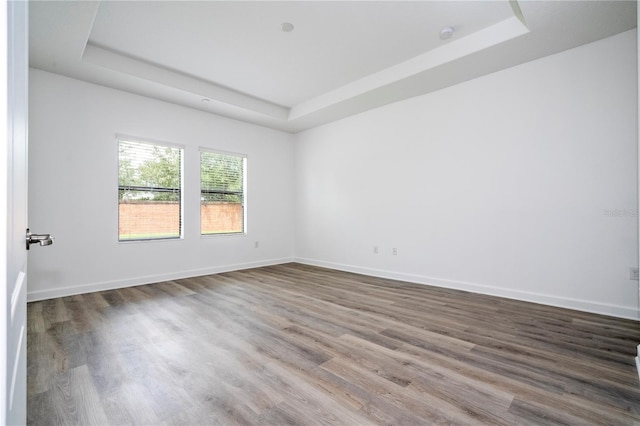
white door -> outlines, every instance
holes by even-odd
[[[0,353],[5,356],[0,357],[0,424],[26,424],[26,310],[27,260],[26,239],[27,217],[27,181],[28,57],[28,3],[24,1],[14,1],[0,0],[0,84],[5,87],[0,87],[0,137],[6,140],[0,142],[0,175],[0,216],[4,216],[6,227],[0,231],[0,263],[0,271],[7,281],[0,292]]]

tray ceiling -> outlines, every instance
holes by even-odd
[[[341,1],[333,2],[293,1],[283,2],[261,1],[125,1],[30,1],[30,62],[33,67],[130,92],[290,132],[296,132],[389,103],[426,93],[521,63],[587,43],[634,28],[636,24],[636,1],[599,1],[577,2],[553,1]],[[440,40],[439,33],[443,27],[452,27],[455,33],[449,40]],[[282,23],[292,23],[293,31],[282,31]]]

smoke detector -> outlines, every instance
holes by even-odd
[[[446,40],[452,37],[452,36],[454,32],[454,28],[452,27],[446,27],[442,28],[439,35],[441,40]]]
[[[281,30],[284,32],[289,32],[293,31],[294,27],[293,23],[285,22],[281,24]]]

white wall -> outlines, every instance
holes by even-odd
[[[53,246],[32,248],[29,255],[29,299],[33,300],[84,292],[288,261],[293,258],[293,135],[224,118],[37,70],[30,69],[30,162],[29,221],[32,231],[50,233],[57,237]],[[117,196],[117,156],[116,133],[185,145],[184,236],[183,240],[127,243],[118,243]],[[201,238],[199,234],[199,146],[248,154],[248,232],[246,236],[214,236]],[[254,241],[260,241],[258,249],[254,248]]]
[[[635,30],[429,94],[400,102],[298,134],[296,138],[296,258],[302,262],[375,275],[469,290],[638,319],[638,282],[629,280],[629,267],[638,265],[637,193],[637,94],[636,35]],[[393,247],[398,249],[397,257],[390,254]],[[373,246],[379,246],[379,254],[373,254]]]
[[[53,247],[34,247],[29,254],[29,300],[295,260],[311,264],[546,303],[638,319],[638,284],[630,280],[628,267],[637,266],[637,96],[636,31],[632,31],[426,95],[384,107],[295,135],[291,135],[32,69],[30,84],[30,227],[37,232],[50,232],[57,237]],[[117,243],[117,164],[116,132],[185,145],[185,236],[184,240],[135,243]],[[249,154],[248,236],[200,238],[198,230],[198,146]]]

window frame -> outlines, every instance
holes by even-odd
[[[221,150],[200,146],[198,153],[198,174],[199,186],[198,192],[199,202],[199,233],[201,238],[230,237],[247,235],[247,230],[248,226],[247,219],[247,185],[248,187],[247,179],[248,155],[241,153]],[[237,157],[242,158],[242,204],[242,230],[237,232],[227,232],[205,233],[202,232],[203,219],[202,212],[202,153],[209,153]]]
[[[116,134],[117,166],[116,178],[117,182],[116,189],[116,196],[118,213],[117,228],[117,242],[126,244],[146,242],[169,241],[179,241],[184,239],[184,222],[185,178],[184,174],[185,170],[184,166],[185,162],[185,146],[180,144],[146,138],[120,134]],[[120,146],[121,142],[126,142],[150,145],[156,147],[178,149],[180,154],[179,175],[180,173],[179,188],[179,235],[175,236],[150,237],[144,238],[130,238],[122,239],[120,235],[120,193],[121,189],[120,180],[120,165],[121,161],[120,154]],[[124,188],[143,188],[145,187],[129,186],[121,186]],[[161,188],[169,190],[173,188]]]

